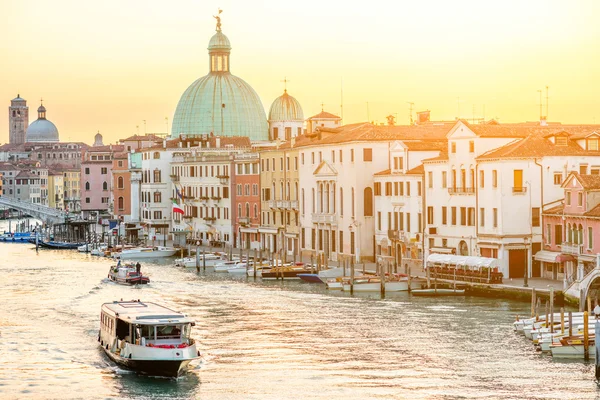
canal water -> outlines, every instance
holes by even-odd
[[[407,293],[388,295],[383,301],[376,295],[351,296],[340,292],[327,292],[323,286],[299,282],[256,282],[223,274],[172,267],[172,261],[143,262],[142,271],[151,277],[151,285],[138,289],[108,283],[105,278],[112,261],[70,251],[35,250],[32,245],[0,243],[0,399],[392,399],[590,399],[599,397],[600,391],[594,380],[593,364],[578,362],[558,362],[535,352],[530,342],[511,331],[515,314],[527,314],[529,306],[525,303],[481,298],[413,298]],[[203,357],[194,369],[178,380],[143,377],[117,367],[106,358],[97,343],[98,321],[101,303],[120,299],[137,299],[160,302],[188,314],[198,322],[192,333],[199,341]]]

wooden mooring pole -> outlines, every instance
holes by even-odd
[[[554,287],[550,287],[550,332],[553,333],[554,333]]]
[[[531,308],[531,318],[533,318],[535,316],[536,300],[537,302],[536,295],[536,287],[532,288]]]
[[[600,346],[596,345],[595,348],[595,374],[596,380],[600,380]],[[595,331],[595,338],[600,338],[600,324],[597,316],[596,318]]]
[[[589,335],[588,330],[589,328],[588,313],[586,310],[583,315],[584,317],[584,321],[583,319],[584,325],[584,360],[588,361],[589,359]]]

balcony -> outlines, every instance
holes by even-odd
[[[513,194],[525,194],[527,191],[527,187],[519,186],[521,187],[512,187],[512,190]]]
[[[561,251],[563,254],[578,255],[583,254],[583,245],[581,244],[577,244],[565,242],[564,241],[561,245]]]
[[[467,194],[467,195],[476,193],[474,188],[464,187],[451,187],[449,188],[448,189],[448,193],[452,195],[453,194]]]
[[[298,210],[299,204],[298,200],[292,200],[288,202],[290,203],[289,208],[293,210]]]
[[[217,201],[221,200],[221,197],[216,196],[212,196],[211,198],[212,200]]]
[[[216,176],[220,181],[221,184],[225,184],[228,183],[229,179],[229,175],[224,175],[218,175]]]
[[[172,182],[179,182],[180,180],[180,179],[179,175],[169,175],[170,178]]]
[[[213,224],[216,220],[216,218],[214,217],[204,217],[204,221],[208,224]]]
[[[250,225],[251,221],[250,217],[239,217],[238,219],[238,223],[241,225]]]
[[[274,209],[278,208],[278,201],[274,200],[269,200],[268,203],[268,207],[272,209]]]
[[[337,215],[335,214],[329,214],[323,213],[321,214],[317,213],[313,213],[312,216],[312,222],[315,223],[336,224],[337,224]]]

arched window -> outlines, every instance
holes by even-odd
[[[340,206],[339,210],[340,216],[343,216],[343,188],[340,187],[340,192],[339,196],[340,202]]]
[[[250,217],[250,206],[248,202],[246,204],[246,217]]]
[[[124,180],[122,176],[119,176],[118,179],[118,189],[123,189],[124,187]]]
[[[89,182],[86,182],[85,185],[85,190],[90,190],[90,186]]]
[[[258,218],[258,208],[257,204],[254,204],[253,208],[254,212],[254,218]]]
[[[298,186],[298,182],[295,182],[295,189],[294,198],[297,202],[299,194]]]
[[[160,152],[154,152],[153,154],[153,158],[156,159],[160,159]]]
[[[305,191],[303,187],[302,191],[301,202],[302,202],[301,206],[302,214],[303,216],[305,213]]]
[[[316,199],[315,198],[315,190],[316,189],[312,188],[312,213],[315,213],[315,203]]]
[[[240,204],[242,203],[238,204],[238,218],[243,216],[242,213],[242,204]]]
[[[364,189],[364,215],[365,217],[369,216],[372,217],[373,215],[373,203],[372,190],[369,186]]]
[[[118,200],[118,208],[119,210],[123,210],[124,208],[124,199],[123,197],[119,197]]]
[[[351,212],[353,219],[355,216],[355,191],[353,187],[351,189]]]
[[[108,190],[108,185],[106,181],[104,182],[103,183],[103,190],[106,190],[104,191]]]
[[[579,225],[578,232],[578,244],[583,244],[583,227],[580,223]]]

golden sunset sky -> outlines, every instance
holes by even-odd
[[[415,111],[430,109],[434,120],[461,118],[483,117],[497,118],[502,122],[532,121],[539,119],[539,89],[550,87],[549,120],[567,123],[600,123],[600,0],[438,1],[346,1],[308,0],[292,2],[277,0],[250,1],[150,0],[41,0],[19,1],[0,0],[0,78],[0,97],[5,108],[0,113],[0,144],[8,141],[8,105],[19,92],[28,102],[32,122],[42,96],[48,111],[48,118],[57,125],[62,141],[75,140],[91,143],[97,130],[104,134],[105,144],[138,132],[154,132],[166,132],[166,116],[170,123],[181,93],[196,79],[208,73],[207,43],[216,30],[213,15],[222,7],[222,29],[232,43],[231,71],[251,84],[261,98],[267,113],[272,101],[283,92],[283,78],[288,76],[288,92],[301,102],[306,118],[320,111],[322,102],[326,111],[340,114],[340,86],[343,79],[344,124],[368,120],[384,123],[386,115],[396,114],[398,123],[408,124],[408,102],[413,102]]]

